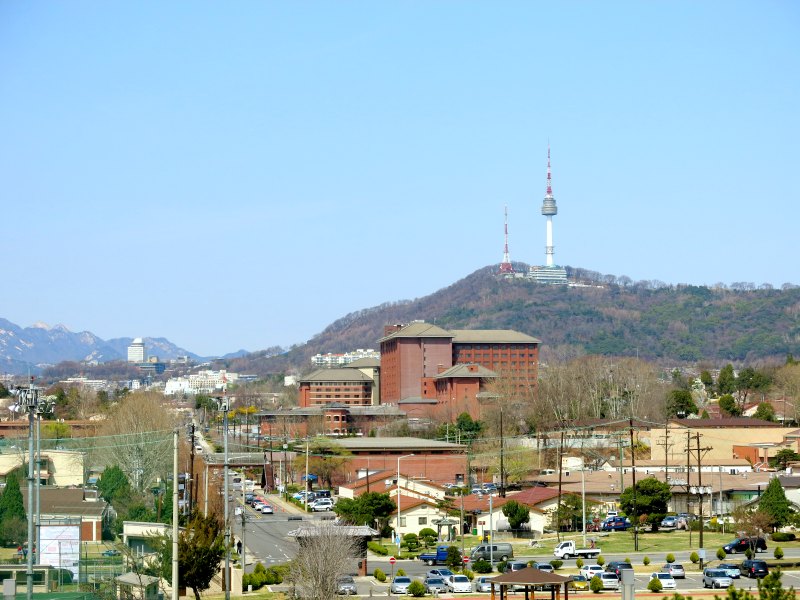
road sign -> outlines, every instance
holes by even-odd
[[[393,556],[389,558],[389,561],[391,565],[394,565],[396,561],[395,556],[394,558]]]
[[[463,559],[462,558],[464,564],[467,564],[470,560],[470,558],[466,556],[464,556]]]

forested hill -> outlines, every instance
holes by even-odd
[[[709,361],[716,364],[727,362],[741,363],[773,358],[783,359],[789,352],[800,357],[800,288],[786,285],[784,289],[729,289],[679,285],[669,286],[652,282],[633,283],[624,278],[626,285],[596,283],[588,287],[547,286],[520,279],[501,279],[496,276],[497,266],[482,268],[459,281],[424,298],[387,304],[350,314],[336,321],[308,342],[281,356],[266,358],[254,356],[233,361],[231,368],[259,372],[277,372],[291,367],[308,368],[310,357],[317,353],[343,352],[359,348],[376,348],[385,324],[424,320],[448,329],[497,328],[514,329],[542,339],[545,354],[555,351],[569,355],[577,351],[595,354],[637,356],[645,359],[673,362]],[[580,270],[569,269],[571,273],[586,273]]]

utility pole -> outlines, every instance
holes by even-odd
[[[503,409],[501,404],[499,413],[500,419],[499,423],[500,427],[500,496],[504,498],[506,497],[505,482],[504,455],[503,419]]]
[[[690,482],[691,464],[691,431],[686,432],[687,437],[686,446],[687,464],[686,487],[686,501],[687,513],[689,513]],[[689,541],[690,549],[692,546],[692,536],[691,519],[688,520],[687,525],[689,532]]]
[[[634,540],[634,551],[639,552],[638,535],[638,528],[639,524],[638,519],[636,480],[635,451],[633,425],[632,417],[629,421],[629,425],[631,452],[631,460],[633,491]]]
[[[176,428],[173,432],[173,480],[172,503],[172,596],[172,600],[178,600],[179,596],[179,545],[178,538],[179,534],[178,485],[178,442],[179,430]]]
[[[561,511],[562,485],[562,474],[564,438],[565,434],[563,430],[561,432],[558,456],[558,472],[559,476],[558,481],[558,494],[555,524],[556,527],[557,539],[560,543],[561,539],[560,533]]]
[[[184,489],[189,489],[190,491],[189,495],[188,510],[190,515],[192,511],[192,505],[194,501],[194,486],[195,478],[193,466],[194,465],[195,449],[195,425],[193,421],[190,425],[190,473],[192,484],[192,486],[188,486],[188,482],[184,482],[187,484]]]
[[[669,456],[670,450],[673,445],[669,440],[669,435],[668,422],[665,427],[665,435],[661,437],[657,443],[657,445],[664,447],[665,461],[665,477],[664,479],[665,483],[669,483],[668,467],[669,465]]]
[[[707,447],[701,448],[700,443],[701,434],[697,433],[694,435],[696,444],[695,450],[689,445],[689,454],[696,453],[698,473],[698,480],[697,493],[699,501],[699,520],[700,524],[699,531],[699,547],[702,553],[704,543],[703,536],[704,532],[703,521],[703,498],[702,475],[702,468],[701,464],[702,458],[705,454],[713,448]],[[703,568],[703,561],[701,557],[700,567]]]

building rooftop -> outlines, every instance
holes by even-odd
[[[349,363],[348,367],[352,369],[365,368],[371,368],[380,367],[380,359],[371,357],[364,357]]]
[[[482,378],[487,379],[492,378],[496,378],[497,374],[493,371],[477,364],[457,364],[434,376],[434,379],[463,378]]]
[[[343,367],[341,368],[319,369],[298,380],[300,383],[309,382],[323,382],[327,381],[348,382],[356,381],[363,382],[373,382],[373,379],[358,369],[354,368]]]
[[[404,326],[400,329],[391,333],[377,341],[381,342],[397,338],[405,338],[409,337],[414,338],[420,337],[433,338],[453,338],[453,334],[437,326],[420,321],[417,321]]]
[[[704,428],[735,428],[739,427],[750,428],[767,428],[765,427],[778,428],[783,427],[783,424],[763,420],[745,417],[725,417],[716,419],[670,419],[670,424],[676,424],[680,426],[693,429]]]
[[[520,332],[512,330],[489,330],[478,329],[474,330],[452,330],[453,339],[453,343],[537,343],[541,343],[541,340]]]
[[[446,450],[460,452],[466,451],[466,445],[428,439],[409,437],[356,437],[354,438],[344,438],[337,440],[339,445],[344,448],[351,451],[359,451],[372,450],[376,451],[397,450],[406,450],[410,451],[417,450]]]

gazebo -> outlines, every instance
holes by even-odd
[[[564,600],[568,600],[569,589],[568,584],[572,578],[545,572],[533,567],[528,567],[521,570],[501,575],[490,580],[491,588],[491,599],[496,600],[496,587],[499,588],[499,600],[506,600],[509,588],[524,587],[525,600],[529,600],[535,596],[534,591],[537,587],[548,586],[551,600],[561,600],[560,589],[562,585],[564,589]]]
[[[456,537],[453,531],[454,526],[458,525],[460,521],[458,521],[445,517],[441,519],[433,520],[432,522],[437,528],[437,539],[446,542],[455,541]],[[445,528],[446,534],[446,539],[443,539],[442,534],[442,529]]]

